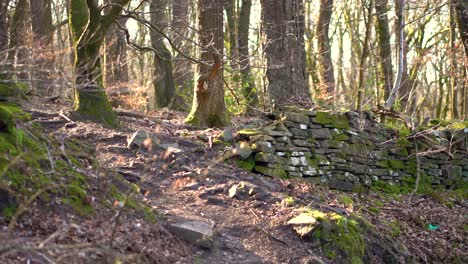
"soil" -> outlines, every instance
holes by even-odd
[[[467,227],[467,201],[448,197],[443,200],[427,195],[389,195],[381,193],[347,194],[355,201],[352,206],[341,204],[339,198],[343,193],[320,186],[314,186],[303,180],[281,180],[248,172],[238,167],[235,159],[219,159],[233,148],[232,144],[215,144],[212,139],[223,131],[219,129],[194,129],[183,124],[184,113],[166,110],[151,113],[133,115],[122,112],[119,117],[121,125],[120,129],[107,129],[98,124],[78,121],[70,123],[58,113],[69,116],[64,110],[71,108],[67,104],[43,102],[38,99],[27,107],[41,122],[46,131],[57,136],[76,138],[95,147],[99,163],[109,171],[116,171],[141,188],[141,199],[156,211],[160,220],[155,224],[150,224],[131,214],[122,214],[112,247],[120,252],[123,262],[174,263],[337,263],[326,257],[318,244],[300,238],[286,223],[307,205],[318,209],[335,208],[359,214],[383,234],[390,236],[405,246],[415,263],[444,263],[468,260]],[[76,217],[67,213],[63,215],[49,214],[39,208],[35,208],[22,219],[14,234],[15,241],[41,242],[58,230],[66,230],[53,238],[55,242],[82,244],[108,239],[114,227],[115,209],[101,209],[93,217]],[[218,234],[211,249],[205,249],[186,243],[166,230],[164,221],[177,217],[198,220],[213,224]],[[127,148],[127,140],[136,130],[143,130],[156,135],[158,142],[153,142],[153,152]],[[253,183],[261,189],[260,194],[229,198],[229,189],[242,181]],[[7,261],[23,263],[29,259],[36,263],[47,263],[47,256],[21,253],[8,256]],[[102,253],[85,252],[77,258],[64,256],[59,262],[94,263],[93,260],[102,259]],[[158,151],[157,144],[171,144],[181,149],[179,153]],[[237,118],[232,124],[243,124],[261,122],[255,119]],[[94,180],[97,196],[101,187],[100,178]],[[286,197],[293,197],[294,204],[284,202]],[[436,226],[436,230],[427,229],[429,224]],[[240,127],[233,126],[234,131]]]

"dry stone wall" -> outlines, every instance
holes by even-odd
[[[254,171],[270,176],[285,178],[302,177],[314,183],[327,185],[332,188],[348,191],[359,190],[364,187],[409,189],[413,188],[418,169],[414,139],[399,136],[397,131],[386,128],[376,121],[373,114],[369,112],[360,113],[356,112],[336,113],[312,111],[290,107],[275,114],[276,119],[268,125],[256,130],[245,130],[240,132],[240,136],[248,141],[253,152]],[[432,188],[442,188],[466,185],[468,180],[468,127],[455,130],[434,130],[420,135],[416,140],[418,147],[421,181],[421,186],[427,185]]]

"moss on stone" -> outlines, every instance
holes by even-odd
[[[285,170],[277,168],[269,168],[262,166],[255,166],[254,169],[254,171],[256,171],[262,174],[269,176],[285,179],[289,178],[289,177]]]
[[[326,255],[333,258],[340,256],[344,258],[346,263],[363,263],[363,259],[365,255],[366,245],[364,237],[365,231],[367,227],[360,222],[355,216],[347,217],[339,215],[335,213],[326,213],[316,210],[308,210],[307,212],[316,219],[320,223],[314,231],[313,236],[316,239],[320,241],[324,252],[330,252]]]
[[[248,158],[244,160],[238,159],[236,162],[238,166],[239,167],[246,170],[251,171],[255,166],[255,161],[253,157],[254,156],[249,156]]]
[[[335,114],[328,112],[317,112],[315,117],[312,119],[314,123],[325,125],[329,125],[335,128],[349,129],[350,127],[348,118],[344,115],[339,114]]]

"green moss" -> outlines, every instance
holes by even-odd
[[[262,166],[255,166],[254,169],[254,171],[256,171],[262,174],[269,176],[285,179],[289,178],[289,177],[285,170],[277,168],[269,168]]]
[[[281,202],[282,205],[286,207],[291,207],[295,205],[296,203],[296,202],[295,198],[290,196],[286,196]]]
[[[329,125],[336,128],[349,129],[350,127],[348,118],[344,115],[337,114],[333,114],[329,112],[317,112],[315,117],[313,118],[313,122],[324,125]]]
[[[377,162],[377,165],[384,168],[389,169],[398,170],[402,170],[406,168],[405,164],[404,162],[400,160],[391,159],[389,160],[382,160]]]
[[[320,223],[314,231],[313,236],[321,242],[321,245],[325,252],[334,259],[339,255],[345,258],[345,262],[350,263],[362,263],[362,260],[365,254],[366,244],[364,237],[365,231],[367,227],[358,219],[355,216],[347,217],[342,216],[335,213],[326,213],[316,210],[307,210],[306,212],[315,218]]]
[[[384,221],[384,224],[388,226],[390,230],[390,235],[395,238],[396,238],[401,235],[401,225],[397,220],[393,220],[391,221]]]
[[[249,156],[248,158],[244,160],[238,159],[236,162],[238,166],[239,167],[246,170],[251,171],[255,166],[255,161],[253,156]]]
[[[92,214],[95,212],[91,206],[88,201],[88,196],[86,190],[87,189],[85,184],[86,180],[81,174],[74,172],[70,174],[72,179],[71,182],[66,189],[66,197],[62,199],[64,203],[70,205],[74,211],[83,216]]]
[[[342,195],[339,195],[337,200],[342,204],[346,206],[347,207],[354,204],[354,201],[351,196],[344,194],[340,194]]]

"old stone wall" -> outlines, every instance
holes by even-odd
[[[375,120],[374,115],[369,112],[359,112],[335,113],[304,110],[290,107],[276,114],[276,120],[257,130],[245,130],[240,132],[241,138],[248,141],[252,150],[255,163],[254,171],[270,176],[286,178],[295,177],[302,177],[314,183],[326,184],[332,188],[349,191],[353,190],[357,191],[364,187],[397,189],[409,191],[413,188],[418,169],[417,155],[419,160],[420,183],[422,187],[443,188],[465,185],[468,181],[468,128],[437,130],[427,130],[418,134],[417,138],[399,135],[398,131],[386,128]]]

